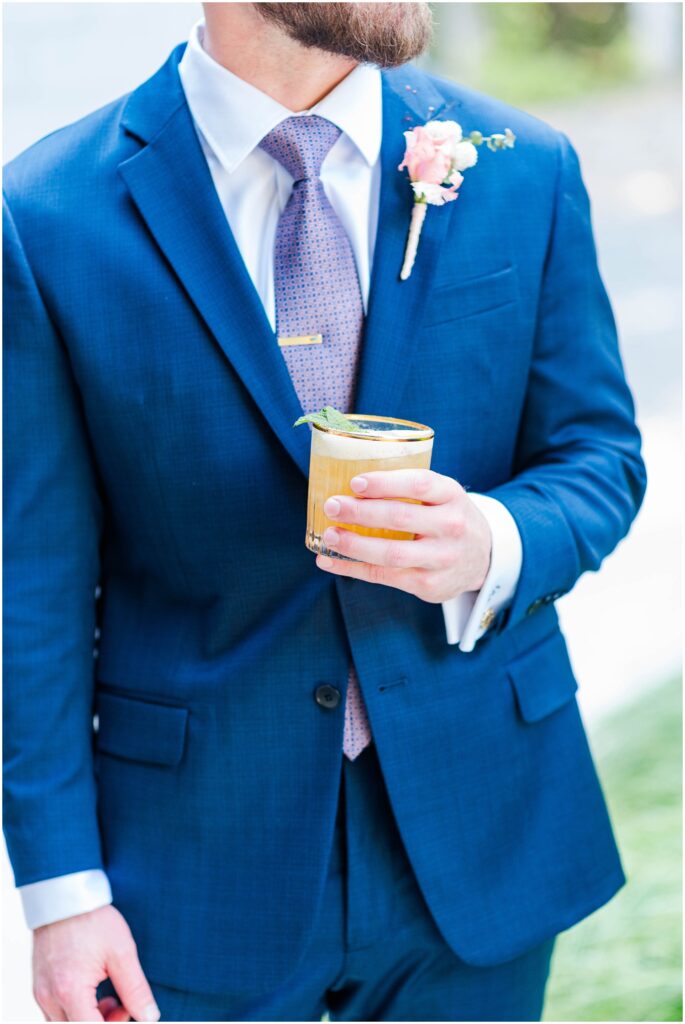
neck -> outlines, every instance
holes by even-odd
[[[355,61],[316,49],[302,46],[275,26],[264,21],[251,3],[208,3],[204,5],[205,21],[203,47],[209,56],[231,72],[268,95],[293,112],[308,110],[345,78],[355,66]]]

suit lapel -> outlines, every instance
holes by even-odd
[[[122,118],[124,128],[147,145],[119,165],[119,171],[143,219],[197,309],[281,443],[304,475],[308,476],[310,432],[291,425],[303,411],[262,304],[227,223],[183,93],[177,69],[184,46],[178,47],[160,71],[130,96]],[[453,206],[427,211],[416,264],[409,280],[400,283],[399,276],[411,212],[412,193],[405,175],[396,171],[404,150],[403,131],[444,111],[444,99],[412,67],[383,73],[383,131],[380,206],[368,311],[363,339],[355,408],[359,412],[401,415],[399,402],[415,345],[415,336]]]
[[[408,66],[383,73],[383,138],[381,151],[382,171],[379,212],[368,309],[355,402],[356,411],[361,413],[402,416],[401,395],[415,356],[418,330],[454,207],[458,202],[442,207],[429,207],[422,230],[417,257],[411,276],[405,281],[399,280],[413,205],[413,195],[406,172],[397,172],[406,147],[403,132],[436,117],[452,118],[452,109],[458,105],[457,101],[447,101],[415,68]]]
[[[119,170],[143,219],[180,280],[187,293],[279,439],[304,475],[308,475],[310,438],[308,429],[292,427],[303,411],[273,331],[225,217],[175,69],[182,47],[158,74],[165,78],[154,87],[156,76],[138,90],[150,90],[151,96],[134,95],[124,118],[129,131],[150,139],[147,145],[119,166]],[[159,118],[162,111],[154,109],[158,120],[151,133],[145,121],[161,87],[166,91],[167,101],[172,110],[160,130]]]

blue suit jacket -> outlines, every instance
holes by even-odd
[[[627,531],[643,496],[645,472],[609,304],[598,273],[587,199],[574,152],[565,136],[521,112],[408,67],[383,73],[383,146],[379,225],[356,409],[428,422],[436,429],[432,468],[506,503],[523,535],[523,570],[513,603],[470,655],[445,642],[442,609],[398,590],[322,573],[304,544],[310,429],[291,426],[302,411],[275,338],[228,229],[176,73],[183,45],[135,92],[39,142],[6,167],[6,317],[5,830],[18,885],[102,865],[151,978],[193,990],[264,989],[280,984],[302,954],[322,892],[341,772],[342,706],[326,711],[313,698],[321,682],[344,688],[352,651],[396,818],[425,898],[447,942],[469,964],[505,961],[578,920],[611,897],[625,880],[574,695],[576,683],[553,603],[585,570],[595,570]],[[433,116],[490,132],[510,126],[519,137],[513,154],[483,155],[452,205],[428,212],[413,276],[398,280],[413,199],[405,174],[398,173],[406,129]],[[95,626],[101,630],[98,660],[92,659]]]

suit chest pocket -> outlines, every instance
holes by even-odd
[[[517,267],[513,264],[509,264],[496,271],[448,285],[441,286],[434,290],[429,297],[422,327],[432,327],[489,313],[516,304],[519,298],[519,285]]]

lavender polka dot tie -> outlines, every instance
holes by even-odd
[[[344,412],[352,412],[364,312],[353,251],[345,231],[326,195],[319,176],[324,159],[341,134],[339,127],[317,114],[286,118],[261,141],[260,146],[286,169],[294,179],[292,192],[278,222],[274,252],[274,278],[277,338],[292,341],[280,347],[304,413],[330,405]],[[369,723],[354,665],[350,662],[345,713],[343,751],[351,761],[372,741]],[[301,343],[305,339],[321,336],[321,343]]]

